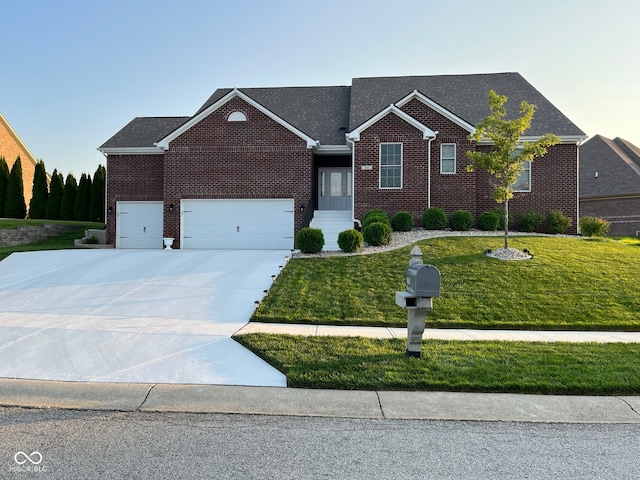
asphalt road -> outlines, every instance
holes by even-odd
[[[127,478],[242,479],[369,479],[373,478],[468,479],[601,479],[605,478],[630,479],[640,478],[640,437],[637,424],[576,424],[348,419],[276,416],[55,410],[0,408],[0,478],[95,479]]]

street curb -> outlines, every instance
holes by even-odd
[[[211,413],[372,419],[387,420],[448,420],[563,423],[607,423],[630,424],[640,423],[640,396],[563,396],[516,394],[440,392],[354,391],[299,389],[291,388],[205,385],[145,384],[70,382],[40,380],[0,379],[0,406],[7,407],[157,412]]]

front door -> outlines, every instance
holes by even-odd
[[[318,193],[319,196],[318,205],[318,210],[350,210],[352,206],[352,172],[350,167],[334,168],[326,167],[328,168],[319,168],[318,173],[318,182],[319,180]]]

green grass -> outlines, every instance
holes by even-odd
[[[39,242],[24,245],[5,247],[0,247],[0,261],[14,252],[21,252],[45,250],[69,249],[74,248],[74,240],[82,238],[86,229],[100,229],[104,227],[103,223],[89,222],[53,221],[43,220],[24,220],[0,219],[0,229],[5,228],[15,228],[19,225],[25,225],[40,226],[46,223],[52,223],[68,225],[77,227],[77,229],[58,235],[49,238]]]
[[[417,243],[422,247],[424,263],[435,265],[441,272],[441,295],[433,301],[434,307],[427,317],[427,326],[438,328],[610,330],[640,330],[640,295],[637,290],[640,279],[640,242],[635,239],[614,240],[531,236],[510,238],[510,246],[520,249],[527,248],[535,257],[526,261],[501,261],[481,254],[487,249],[501,248],[501,237],[456,237],[431,239]],[[406,312],[395,305],[395,291],[403,290],[411,246],[398,250],[370,255],[317,258],[295,258],[291,260],[254,315],[254,321],[323,324],[406,326]]]
[[[408,390],[529,393],[547,394],[640,395],[640,344],[558,343],[461,341],[440,341],[430,340],[423,342],[423,359],[407,358],[404,354],[406,343],[401,339],[386,340],[346,337],[304,337],[262,334],[249,334],[233,338],[285,373],[289,387],[372,390]]]

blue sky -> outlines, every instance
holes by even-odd
[[[588,135],[620,136],[640,146],[640,36],[637,31],[640,3],[636,0],[535,0],[447,0],[307,0],[183,0],[179,1],[153,0],[0,0],[0,111],[36,157],[44,160],[48,171],[92,174],[105,157],[95,149],[136,116],[192,116],[216,88],[315,85],[349,85],[353,77],[519,72]]]

